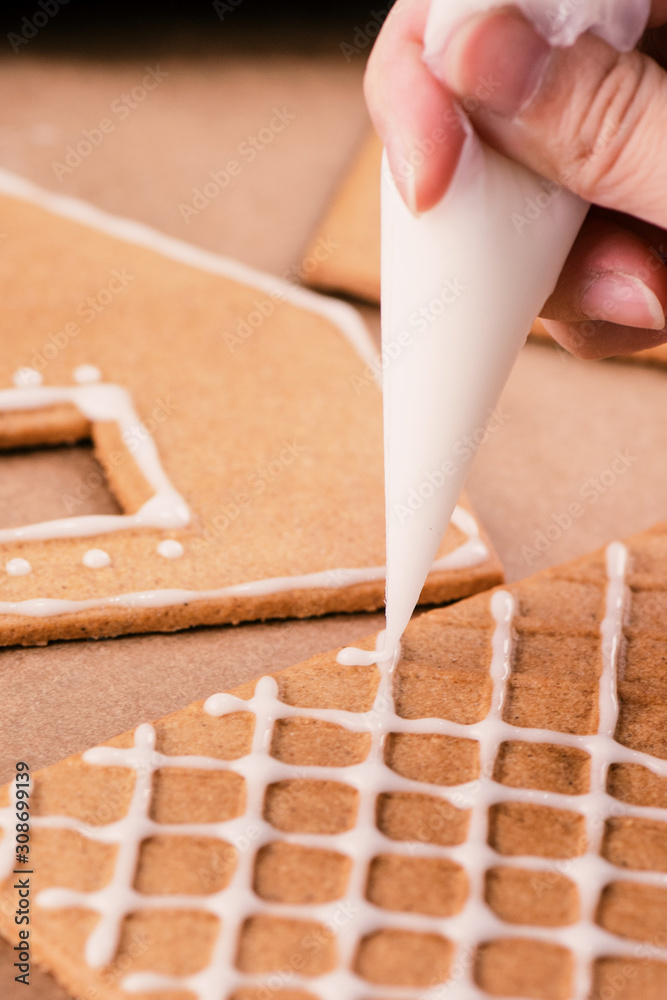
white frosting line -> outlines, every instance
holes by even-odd
[[[109,214],[82,200],[49,192],[6,170],[0,170],[0,193],[27,201],[47,211],[132,244],[144,247],[164,257],[206,272],[223,276],[268,293],[281,292],[285,301],[326,318],[340,329],[367,363],[375,363],[378,352],[358,312],[346,303],[336,299],[326,297],[236,261],[199,248],[160,232],[136,221]]]
[[[129,394],[123,387],[108,383],[64,387],[38,386],[0,390],[0,411],[18,411],[38,409],[65,402],[73,403],[89,421],[115,421],[136,463],[155,494],[134,514],[112,515],[86,515],[64,518],[11,528],[0,529],[0,543],[58,538],[83,537],[134,528],[147,527],[175,528],[187,525],[190,520],[190,511],[183,497],[174,489],[163,470],[152,438],[141,422],[133,407]]]
[[[339,568],[295,576],[278,577],[232,585],[227,587],[208,590],[162,589],[78,600],[55,598],[36,598],[19,601],[0,601],[0,614],[18,614],[30,617],[46,617],[101,607],[139,608],[167,607],[199,600],[270,595],[287,591],[316,588],[333,589],[347,587],[383,579],[385,575],[385,567]],[[477,525],[467,512],[457,507],[452,522],[462,527],[475,526],[476,531],[466,542],[434,563],[434,571],[474,566],[488,559],[488,551],[479,535]],[[59,525],[61,521],[45,522],[46,525]]]
[[[182,557],[184,553],[184,547],[179,541],[172,539],[165,539],[158,543],[156,548],[156,552],[163,557],[169,559],[174,559]]]
[[[36,386],[42,383],[42,375],[35,369],[28,367],[21,367],[13,374],[12,379],[15,386],[20,387]]]
[[[111,563],[111,557],[107,551],[97,548],[87,550],[82,559],[83,565],[89,568],[96,569],[108,567]]]
[[[79,387],[36,387],[0,390],[0,410],[32,409],[60,402],[73,402],[90,421],[115,419],[123,432],[140,431],[132,435],[134,457],[156,494],[133,515],[87,515],[0,530],[0,543],[21,540],[98,535],[132,528],[149,527],[175,528],[185,526],[190,520],[189,507],[164,476],[154,444],[133,409],[127,390],[113,384],[90,384],[93,375],[100,371],[93,365],[81,365],[73,372]],[[367,364],[374,364],[378,353],[358,312],[346,303],[316,293],[163,234],[140,223],[108,214],[80,200],[42,190],[20,177],[0,169],[0,193],[22,199],[55,214],[133,244],[144,247],[167,258],[210,273],[217,274],[268,293],[280,293],[285,301],[329,320],[340,330]],[[280,577],[206,591],[170,589],[122,594],[80,601],[43,597],[16,602],[0,601],[0,613],[44,617],[102,607],[164,607],[200,599],[214,599],[232,596],[259,596],[288,590],[317,587],[332,589],[384,579],[385,567],[329,569],[296,577]],[[458,507],[451,520],[469,537],[462,545],[434,563],[433,571],[462,569],[483,563],[489,556],[473,517]]]
[[[113,957],[124,915],[138,909],[198,909],[216,916],[221,922],[209,964],[194,975],[173,978],[146,971],[127,976],[121,984],[126,991],[191,990],[198,1000],[221,1000],[240,987],[276,982],[276,976],[247,976],[234,967],[239,927],[247,917],[263,914],[313,920],[336,927],[339,961],[335,971],[310,979],[291,972],[282,986],[315,992],[323,1000],[346,1000],[361,995],[373,1000],[389,996],[414,1000],[480,1000],[487,997],[472,980],[472,955],[479,944],[492,939],[514,937],[563,944],[577,961],[574,1000],[588,1000],[594,959],[603,955],[636,956],[638,943],[620,938],[592,923],[600,890],[611,880],[666,887],[667,874],[617,868],[598,855],[605,818],[614,815],[667,821],[667,809],[631,806],[605,793],[608,765],[620,761],[640,764],[667,779],[667,761],[620,746],[613,738],[617,719],[616,680],[627,589],[625,585],[626,549],[616,543],[607,548],[608,581],[605,617],[601,624],[600,726],[597,735],[581,736],[512,726],[502,718],[511,663],[514,599],[506,590],[494,593],[490,606],[495,619],[490,668],[493,687],[490,710],[484,721],[467,726],[440,719],[407,720],[396,714],[392,692],[393,661],[380,658],[378,687],[372,708],[366,713],[294,707],[278,701],[276,681],[267,677],[258,681],[253,697],[247,701],[226,693],[209,697],[203,710],[214,717],[245,710],[256,714],[251,752],[233,762],[198,756],[167,756],[155,751],[153,726],[138,727],[133,748],[98,747],[84,754],[86,763],[133,768],[138,774],[128,815],[106,826],[91,826],[67,816],[35,817],[32,826],[73,830],[95,841],[120,847],[111,883],[93,893],[54,888],[39,893],[38,904],[49,908],[82,907],[99,912],[103,918],[87,942],[86,959],[99,967]],[[237,852],[237,866],[228,887],[208,895],[147,895],[132,889],[139,846],[144,838],[157,835],[206,836],[245,846]],[[464,867],[471,885],[467,901],[459,915],[441,918],[378,909],[365,899],[368,863],[382,852],[411,857],[449,858]],[[456,977],[431,989],[390,989],[366,983],[349,970],[361,937],[382,927],[443,934],[457,943]],[[265,902],[251,891],[255,850],[275,840],[339,851],[353,859],[352,871],[345,899],[318,905],[287,905]],[[536,857],[501,857],[487,843],[488,809],[498,802],[522,802],[576,810],[586,818],[589,846],[585,855],[559,863]],[[506,925],[483,903],[484,872],[496,864],[542,872],[563,872],[576,884],[581,904],[581,920],[564,928]],[[150,818],[152,774],[164,766],[229,771],[245,778],[248,803],[244,815],[226,822],[162,824]],[[266,785],[291,778],[342,781],[359,791],[359,810],[354,828],[340,835],[282,834],[262,818]],[[384,741],[390,732],[440,733],[479,741],[481,772],[477,780],[446,789],[401,777],[384,764]],[[591,787],[585,795],[568,795],[506,786],[493,782],[493,767],[501,741],[518,740],[581,748],[591,756]],[[471,811],[467,842],[449,849],[422,842],[391,842],[375,826],[376,796],[382,792],[424,792]],[[276,718],[304,717],[338,724],[353,732],[371,734],[371,747],[365,762],[347,767],[295,767],[270,757],[271,736]],[[11,837],[0,842],[0,878],[12,869]],[[12,807],[0,811],[0,825],[13,830]],[[652,947],[652,958],[667,960],[667,951]]]
[[[6,572],[10,575],[15,576],[23,576],[31,573],[32,569],[31,565],[28,560],[16,556],[15,558],[9,559],[5,565]]]
[[[90,364],[83,364],[76,367],[73,372],[74,381],[80,384],[85,384],[97,382],[101,380],[102,374],[100,370],[97,366]]]

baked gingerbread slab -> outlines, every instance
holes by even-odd
[[[326,212],[306,253],[301,271],[306,281],[314,287],[330,292],[348,294],[372,303],[380,303],[380,174],[382,146],[377,134],[372,130],[358,152]]]
[[[581,559],[412,620],[396,665],[343,667],[332,652],[188,708],[32,775],[3,790],[0,919],[9,942],[16,943],[17,880],[32,872],[30,954],[54,973],[75,998],[165,1000],[324,1000],[524,997],[539,1000],[664,1000],[667,988],[667,524]],[[16,811],[28,798],[32,819],[28,852],[15,836]]]
[[[6,234],[0,261],[0,449],[14,449],[90,439],[122,513],[81,514],[81,495],[94,493],[96,481],[62,497],[62,517],[26,525],[17,511],[11,525],[0,528],[0,644],[24,644],[246,620],[379,608],[383,603],[384,525],[381,404],[373,363],[375,352],[358,314],[351,308],[71,200],[43,192],[8,174],[0,175],[0,209]],[[459,510],[423,596],[433,603],[457,599],[500,582],[501,568],[469,509]]]

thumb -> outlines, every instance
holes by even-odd
[[[551,48],[530,23],[514,8],[505,8],[470,18],[459,26],[433,72],[471,110],[471,118],[479,134],[494,147],[545,176],[564,185],[588,201],[634,215],[661,226],[667,227],[667,75],[652,59],[636,50],[622,54],[593,34],[585,33],[571,48]]]

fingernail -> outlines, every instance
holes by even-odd
[[[396,133],[385,137],[385,146],[392,175],[401,196],[412,214],[417,218],[420,214],[417,209],[416,188],[416,168],[410,161],[411,149],[402,137]]]
[[[479,104],[505,116],[514,116],[528,103],[537,91],[546,72],[552,50],[527,19],[517,11],[505,10],[492,14],[482,14],[469,18],[458,28],[445,49],[440,72],[441,79],[457,96],[476,98]]]
[[[663,330],[666,323],[665,311],[655,293],[637,277],[619,273],[609,273],[596,278],[583,293],[580,303],[582,310],[589,318],[613,322],[620,325],[651,330]]]

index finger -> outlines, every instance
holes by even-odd
[[[386,20],[370,56],[364,83],[366,99],[373,123],[386,148],[391,169],[402,197],[413,212],[425,211],[438,202],[446,190],[454,173],[465,137],[461,114],[452,95],[432,74],[422,60],[424,31],[430,0],[398,0]]]

